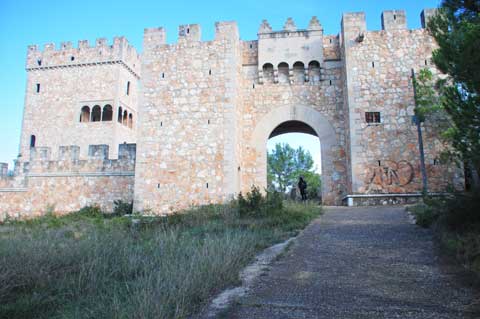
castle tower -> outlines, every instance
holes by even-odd
[[[138,133],[134,210],[151,210],[161,213],[166,213],[193,205],[222,201],[238,192],[237,111],[240,104],[239,91],[239,70],[241,63],[240,41],[236,22],[221,22],[216,24],[216,32],[214,41],[202,42],[200,25],[193,24],[180,26],[178,42],[174,44],[165,44],[165,30],[161,28],[145,29],[144,38],[144,53],[142,57],[142,80],[143,84],[142,103],[140,107],[140,124]]]
[[[136,51],[124,37],[116,37],[112,45],[108,45],[106,39],[97,39],[94,46],[89,46],[88,41],[80,41],[75,49],[70,42],[62,43],[58,50],[53,43],[46,44],[42,52],[35,45],[29,46],[26,60],[27,82],[23,123],[20,149],[21,161],[28,161],[32,148],[45,147],[50,149],[52,158],[57,158],[59,154],[59,146],[76,145],[80,146],[80,158],[84,158],[96,151],[88,145],[105,145],[112,158],[117,158],[119,143],[136,143],[138,90],[140,77],[140,60]]]

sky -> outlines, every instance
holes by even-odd
[[[261,21],[266,18],[274,30],[281,30],[286,19],[292,16],[298,28],[306,28],[311,17],[316,15],[324,27],[325,34],[339,34],[342,12],[365,11],[367,19],[367,28],[372,31],[381,29],[380,15],[383,10],[406,9],[409,28],[420,28],[420,10],[439,6],[439,0],[394,0],[390,1],[372,0],[339,0],[335,1],[309,0],[284,1],[276,0],[246,0],[238,1],[214,0],[175,1],[152,0],[120,1],[84,0],[80,1],[50,0],[0,0],[0,97],[0,111],[0,162],[7,162],[11,165],[18,152],[24,100],[26,78],[25,61],[27,46],[31,44],[37,44],[42,48],[45,43],[54,42],[59,48],[60,42],[71,41],[76,48],[78,40],[88,39],[91,45],[98,38],[105,37],[111,42],[114,36],[125,36],[140,52],[142,47],[143,30],[147,27],[165,27],[167,31],[167,41],[171,43],[176,41],[178,24],[200,23],[202,30],[202,39],[207,40],[214,39],[214,22],[236,20],[239,27],[242,40],[254,40]],[[319,152],[318,144],[306,140],[302,143],[306,149]],[[302,140],[300,134],[286,139],[294,141]]]

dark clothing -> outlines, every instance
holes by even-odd
[[[307,184],[303,178],[300,178],[298,183],[298,187],[299,189],[301,194],[302,200],[306,200],[307,199],[306,192]]]

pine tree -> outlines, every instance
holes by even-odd
[[[478,180],[478,172],[480,172],[480,19],[479,15],[480,1],[476,0],[444,0],[438,14],[429,21],[428,28],[440,47],[433,52],[433,60],[438,69],[449,77],[441,82],[441,104],[450,117],[452,124],[445,134],[450,141],[455,150],[453,155],[469,165],[474,176],[474,180]]]

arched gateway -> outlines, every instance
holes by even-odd
[[[254,164],[256,173],[250,183],[262,187],[266,187],[267,183],[266,177],[267,173],[266,145],[269,138],[275,135],[292,132],[302,132],[311,134],[317,136],[321,144],[322,182],[322,199],[324,203],[330,205],[338,204],[342,201],[340,197],[345,185],[342,185],[342,180],[345,180],[342,173],[346,172],[345,165],[342,160],[335,156],[340,146],[333,127],[326,117],[312,107],[300,105],[278,107],[274,109],[267,114],[263,116],[256,126],[251,139],[250,143],[247,148],[252,147],[256,155],[256,159]],[[336,167],[333,162],[337,163]]]

